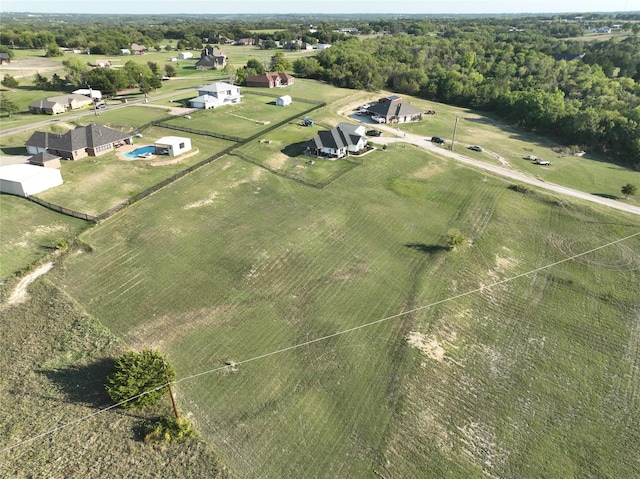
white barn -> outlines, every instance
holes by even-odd
[[[181,52],[178,54],[178,58],[181,59],[189,59],[193,58],[193,53],[189,52]]]
[[[287,106],[291,104],[292,100],[291,96],[287,95],[283,95],[285,96],[278,97],[276,100],[276,105],[279,106]]]
[[[52,168],[45,168],[38,166],[27,164],[17,164],[0,167],[0,192],[25,197],[36,194],[62,184],[63,182],[61,174],[59,170]]]
[[[156,154],[167,154],[170,156],[177,156],[192,149],[190,138],[171,136],[167,136],[159,139],[154,143]]]

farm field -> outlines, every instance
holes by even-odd
[[[639,473],[638,347],[640,342],[637,291],[640,269],[640,243],[638,236],[555,266],[487,287],[637,232],[637,218],[537,193],[523,194],[510,190],[505,181],[451,164],[417,149],[395,149],[368,156],[363,164],[320,191],[288,180],[230,156],[208,165],[82,235],[92,249],[68,255],[46,277],[103,324],[127,347],[157,347],[170,356],[178,373],[177,395],[181,406],[228,467],[241,477],[532,477],[633,477]],[[45,461],[57,447],[36,444],[11,453],[16,460]],[[445,251],[446,232],[458,228],[471,243],[455,252]],[[369,324],[363,328],[316,342],[312,340]],[[237,372],[224,367],[228,361],[237,362]],[[77,426],[93,430],[90,420]]]

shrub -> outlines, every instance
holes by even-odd
[[[185,441],[196,436],[195,431],[190,423],[183,418],[176,418],[172,416],[161,418],[157,421],[147,425],[145,429],[144,443],[156,442]]]

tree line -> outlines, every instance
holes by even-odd
[[[456,24],[431,34],[412,34],[387,35],[364,39],[350,38],[322,51],[316,57],[299,59],[293,65],[295,75],[327,81],[339,87],[373,90],[384,89],[450,104],[493,112],[517,126],[558,137],[566,144],[614,154],[622,162],[640,168],[640,34],[590,42],[554,38],[536,29],[513,29],[500,24],[493,26],[471,21]],[[555,58],[555,54],[584,55],[571,61]]]

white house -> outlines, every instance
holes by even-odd
[[[189,59],[193,58],[193,54],[190,52],[181,52],[178,54],[178,58],[181,59]]]
[[[95,101],[98,101],[102,99],[102,94],[100,90],[90,89],[79,89],[72,92],[73,94],[77,94],[87,96],[91,98]]]
[[[367,147],[367,139],[365,135],[365,127],[361,125],[356,125],[348,123],[340,123],[329,131],[320,131],[317,136],[306,143],[306,153],[315,156],[322,157],[333,160],[361,152]]]
[[[276,105],[279,106],[287,106],[291,104],[292,100],[291,96],[287,95],[283,95],[285,96],[278,97],[276,100]]]
[[[121,55],[131,55],[131,51],[128,49],[120,49]]]
[[[223,82],[218,82],[214,84],[206,85],[198,89],[198,97],[190,100],[191,106],[194,108],[217,108],[217,107],[229,104],[233,104],[241,102],[240,87]]]
[[[17,164],[0,167],[0,192],[25,197],[36,194],[62,184],[63,183],[61,174],[59,170],[52,168],[41,168],[43,167],[27,164]]]
[[[170,156],[177,156],[190,150],[191,150],[191,138],[171,136],[166,136],[157,140],[154,144],[156,154],[166,154]]]
[[[323,50],[331,47],[331,44],[322,44],[320,43],[316,45],[316,49],[319,50]]]

